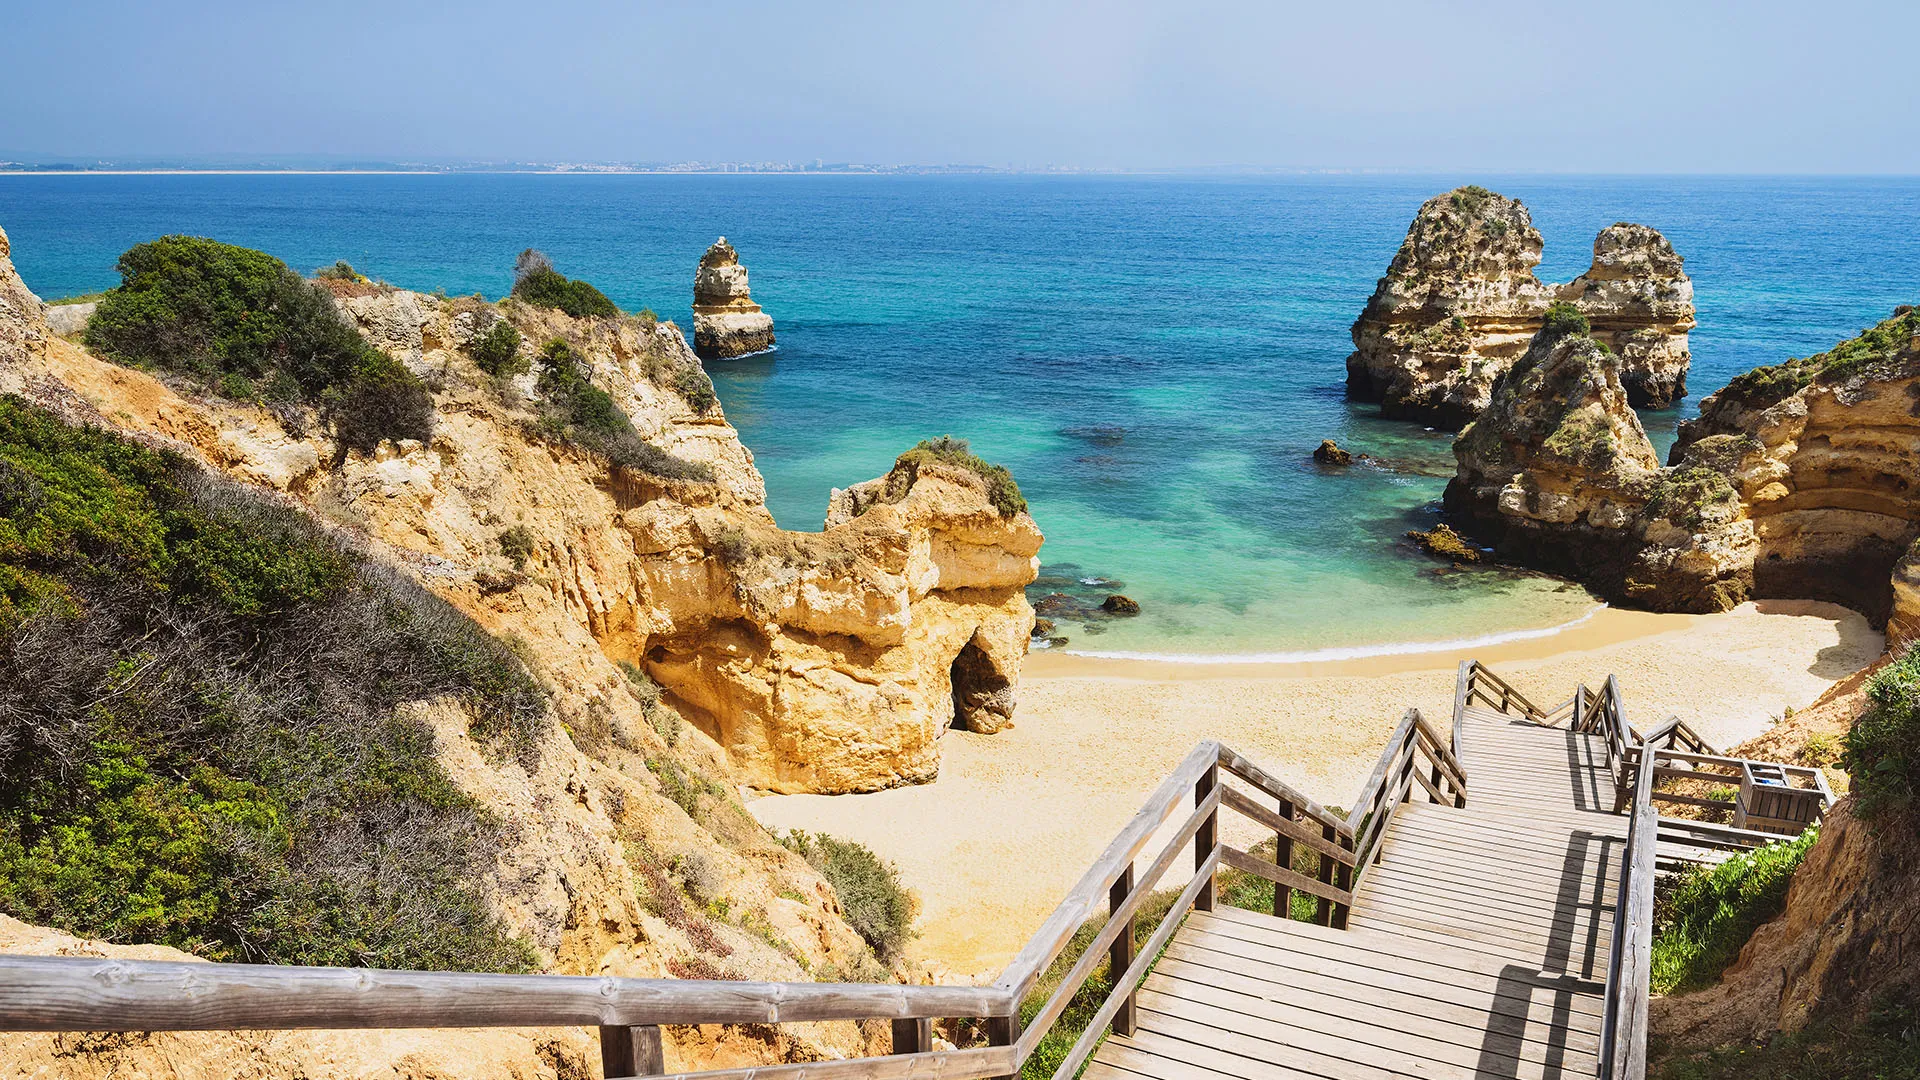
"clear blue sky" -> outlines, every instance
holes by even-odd
[[[1787,2],[1425,3],[1397,0],[936,3],[583,2],[339,3],[0,0],[6,57],[0,155],[136,157],[295,155],[394,160],[796,160],[1145,168],[1227,166],[1502,171],[1920,173],[1920,83],[1913,60],[1920,8],[1913,0]]]

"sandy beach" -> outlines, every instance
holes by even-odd
[[[1166,772],[1201,739],[1218,738],[1325,804],[1344,805],[1352,799],[1405,708],[1412,706],[1443,727],[1450,718],[1455,666],[1469,654],[1493,667],[1544,706],[1562,701],[1576,683],[1618,675],[1630,719],[1643,726],[1677,714],[1723,747],[1753,736],[1880,655],[1884,640],[1856,613],[1827,604],[1769,600],[1707,617],[1607,610],[1558,634],[1461,651],[1438,651],[1321,663],[1240,665],[1121,661],[1036,653],[1027,663],[1014,729],[988,737],[953,730],[944,737],[941,776],[931,784],[857,796],[771,796],[748,803],[755,816],[771,827],[821,831],[867,844],[895,863],[923,905],[913,957],[961,979],[995,976]],[[1226,814],[1222,831],[1251,840],[1250,827]]]

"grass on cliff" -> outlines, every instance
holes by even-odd
[[[1920,309],[1906,308],[1825,352],[1747,371],[1731,380],[1721,394],[1752,408],[1764,408],[1785,399],[1815,381],[1838,382],[1895,360],[1908,352],[1913,338],[1920,333]]]
[[[1657,903],[1651,966],[1653,991],[1663,995],[1702,988],[1716,983],[1758,926],[1775,916],[1783,908],[1790,880],[1819,834],[1817,825],[1793,839],[1732,857],[1714,868],[1692,867],[1681,873]]]
[[[895,468],[931,463],[939,463],[958,467],[973,472],[987,483],[989,500],[1003,517],[1011,517],[1028,509],[1027,503],[1010,471],[1003,466],[988,462],[972,453],[968,441],[947,436],[923,440],[896,459]]]
[[[1565,301],[1555,301],[1547,308],[1540,333],[1552,339],[1570,335],[1590,336],[1591,329],[1589,321],[1576,305]]]
[[[282,408],[300,404],[318,407],[344,448],[370,450],[384,439],[430,439],[433,427],[434,405],[426,387],[401,364],[370,346],[337,308],[328,289],[303,279],[272,255],[199,237],[171,235],[130,248],[117,262],[122,284],[105,295],[87,325],[87,347],[119,363],[187,374],[213,393],[239,400],[260,399]]]
[[[1916,797],[1920,797],[1920,650],[1911,649],[1876,673],[1867,685],[1867,706],[1846,735],[1840,764],[1851,776],[1856,815],[1864,820],[1877,821],[1911,817],[1916,809]]]
[[[554,339],[541,350],[537,388],[540,394],[539,427],[543,434],[585,448],[607,459],[613,466],[660,478],[711,482],[713,475],[710,466],[678,458],[640,437],[629,418],[608,393],[591,384],[582,369],[583,361],[564,340]]]
[[[489,911],[478,884],[492,863],[502,828],[455,786],[433,757],[433,732],[397,709],[403,702],[452,696],[467,703],[474,732],[504,755],[529,745],[545,716],[545,696],[506,648],[403,576],[339,545],[302,514],[182,460],[96,429],[72,426],[16,398],[0,399],[0,910],[29,922],[124,943],[164,943],[215,960],[493,970],[525,970],[533,956]]]
[[[516,278],[511,295],[529,304],[558,310],[575,318],[612,317],[620,315],[620,309],[595,287],[586,281],[569,279],[556,271],[545,255],[532,248],[521,253],[516,265]]]
[[[864,845],[823,834],[796,830],[783,836],[780,843],[803,857],[832,886],[839,899],[843,918],[867,943],[882,961],[890,962],[900,957],[912,933],[912,923],[918,912],[918,901],[900,881],[896,869]]]
[[[1863,1023],[1852,1027],[1819,1020],[1798,1033],[1778,1035],[1763,1045],[1734,1045],[1696,1054],[1670,1056],[1653,1064],[1649,1074],[1659,1080],[1920,1080],[1920,1013],[1912,1003],[1879,1002]]]

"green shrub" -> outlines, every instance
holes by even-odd
[[[513,562],[516,569],[523,569],[535,550],[536,542],[534,535],[525,525],[515,525],[501,532],[497,538],[502,554]]]
[[[1845,737],[1841,765],[1851,777],[1856,814],[1865,820],[1891,814],[1908,814],[1915,809],[1915,798],[1920,792],[1920,650],[1910,650],[1875,674],[1867,685],[1868,704]]]
[[[468,350],[478,367],[495,378],[508,378],[531,371],[531,362],[519,352],[523,337],[507,320],[502,319],[495,322],[486,333],[478,336],[469,343]]]
[[[1548,307],[1543,323],[1541,333],[1551,338],[1557,338],[1569,335],[1577,335],[1586,336],[1590,334],[1590,324],[1587,318],[1576,305],[1565,301],[1555,301]]]
[[[854,928],[884,962],[898,959],[912,933],[912,923],[918,912],[918,902],[899,880],[896,869],[864,845],[821,834],[810,834],[796,830],[786,835],[780,842],[806,859],[836,891],[845,921]]]
[[[606,392],[592,385],[581,370],[581,360],[565,341],[554,338],[541,351],[537,389],[541,395],[540,424],[543,432],[597,453],[617,467],[665,479],[710,481],[713,475],[710,466],[677,458],[640,437],[626,415]]]
[[[202,238],[176,235],[137,245],[122,255],[117,266],[123,284],[107,293],[87,325],[86,344],[116,362],[185,373],[218,393],[252,397],[256,385],[291,380],[302,400],[322,405],[344,447],[367,450],[384,438],[426,440],[432,432],[432,402],[423,384],[392,359],[372,348],[341,314],[326,288],[304,280],[271,255]]]
[[[684,768],[672,759],[662,757],[648,760],[647,765],[660,782],[663,795],[682,808],[689,817],[699,819],[702,795],[720,797],[724,792],[698,772]]]
[[[557,272],[544,255],[533,249],[526,249],[516,262],[516,280],[512,290],[512,296],[530,304],[556,309],[575,317],[612,317],[620,314],[618,307],[596,288],[585,281],[569,279]]]
[[[987,482],[989,500],[1003,516],[1011,517],[1027,509],[1027,504],[1009,470],[1002,466],[987,462],[971,452],[968,441],[947,436],[923,440],[897,459],[895,467],[936,462],[956,466],[973,472]]]
[[[315,276],[321,279],[338,280],[350,282],[356,282],[364,280],[363,275],[359,274],[346,260],[339,260],[329,267],[323,268],[316,272]]]
[[[1819,834],[1817,825],[1793,839],[1737,855],[1712,868],[1694,867],[1682,872],[1656,906],[1651,968],[1653,992],[1665,994],[1701,988],[1716,982],[1758,926],[1775,916],[1783,908],[1790,880]]]
[[[1688,466],[1676,469],[1664,475],[1654,489],[1647,505],[1649,513],[1696,531],[1704,525],[1729,520],[1738,510],[1738,496],[1726,475],[1714,469]]]
[[[491,865],[501,826],[455,787],[435,760],[433,731],[398,710],[402,703],[452,695],[467,701],[476,735],[505,750],[528,747],[545,714],[545,698],[517,659],[468,620],[397,573],[343,547],[301,513],[166,454],[91,428],[75,428],[18,399],[0,399],[0,909],[27,921],[124,942],[159,942],[219,960],[396,967],[526,969],[533,957],[490,913],[478,883]]]

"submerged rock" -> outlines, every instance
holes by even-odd
[[[1454,530],[1442,522],[1429,531],[1411,530],[1406,533],[1407,538],[1411,539],[1427,554],[1448,559],[1457,565],[1479,563],[1482,557],[1480,551],[1469,544]]]
[[[1138,602],[1126,596],[1119,594],[1111,594],[1105,598],[1100,607],[1109,614],[1127,616],[1140,614],[1141,607]]]
[[[735,249],[721,236],[702,256],[696,275],[694,290],[694,350],[702,360],[732,358],[764,351],[774,346],[773,320],[750,298],[747,269],[739,262]]]
[[[1666,406],[1682,394],[1688,361],[1687,334],[1694,324],[1691,284],[1670,244],[1655,229],[1624,223],[1609,226],[1596,237],[1592,267],[1564,287],[1542,284],[1535,275],[1543,244],[1522,203],[1477,186],[1467,186],[1428,200],[1419,210],[1399,251],[1351,331],[1356,350],[1347,360],[1349,397],[1381,403],[1383,415],[1456,429],[1473,420],[1490,401],[1494,382],[1528,347],[1554,300],[1573,302],[1590,321],[1592,337],[1623,355],[1623,384],[1633,405]]]
[[[1312,459],[1324,465],[1344,466],[1351,464],[1355,456],[1350,452],[1338,446],[1334,440],[1326,439],[1312,453]]]

